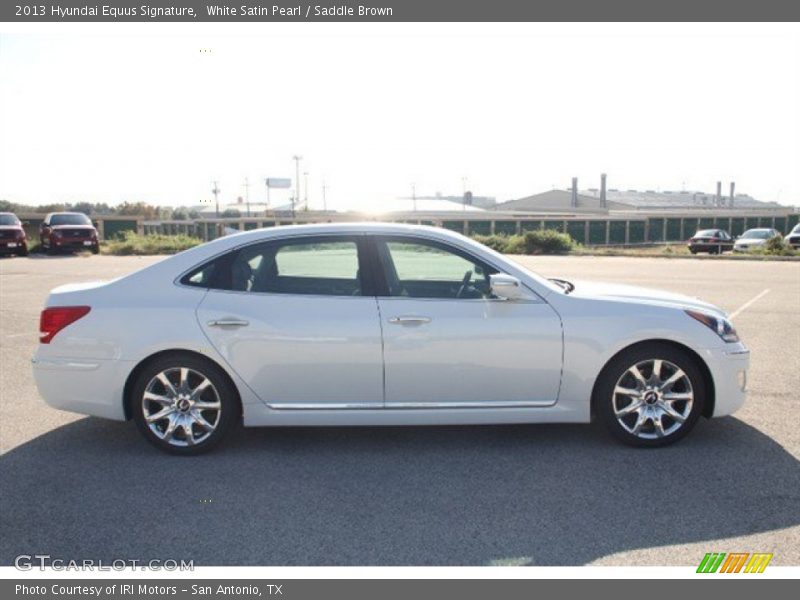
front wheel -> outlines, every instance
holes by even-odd
[[[677,348],[662,343],[648,343],[636,346],[619,355],[608,364],[601,374],[596,387],[594,400],[597,411],[612,434],[626,444],[639,447],[654,447],[663,446],[676,442],[689,433],[702,413],[705,396],[705,388],[703,376],[692,357]]]
[[[173,454],[192,455],[208,451],[222,441],[240,422],[241,411],[236,390],[218,366],[202,358],[188,355],[173,355],[155,361],[140,374],[133,388],[131,399],[134,419],[140,431],[149,442],[160,449]]]

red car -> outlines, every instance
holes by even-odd
[[[27,256],[28,252],[27,239],[26,234],[19,219],[12,213],[4,212],[0,214],[0,253],[7,254],[15,254],[19,256]]]
[[[40,241],[43,247],[48,253],[52,254],[60,250],[90,249],[96,255],[99,251],[98,233],[89,217],[82,213],[68,212],[48,213],[39,228]]]

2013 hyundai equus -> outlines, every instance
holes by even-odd
[[[41,397],[54,408],[119,420],[133,420],[145,438],[162,450],[192,455],[212,448],[243,424],[249,426],[492,424],[603,421],[613,435],[633,446],[663,446],[684,437],[700,418],[733,414],[744,402],[749,353],[722,310],[695,298],[634,287],[543,278],[498,253],[463,236],[435,227],[363,223],[277,227],[227,236],[188,250],[114,281],[65,285],[52,290],[41,316],[41,339],[32,364]]]

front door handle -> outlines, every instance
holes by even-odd
[[[388,319],[389,323],[395,324],[406,325],[422,324],[431,322],[431,318],[422,316],[396,316]]]
[[[249,322],[247,320],[237,319],[221,319],[217,320],[212,320],[207,322],[208,326],[215,327],[240,327],[249,325]]]

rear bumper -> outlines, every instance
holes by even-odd
[[[8,240],[0,241],[0,252],[5,253],[14,253],[27,250],[27,243],[24,241]]]
[[[61,410],[116,420],[126,420],[123,405],[123,393],[125,381],[134,366],[130,361],[85,359],[43,358],[37,354],[32,360],[34,378],[40,395],[48,405]]]
[[[715,399],[713,417],[726,416],[734,413],[743,405],[746,398],[747,382],[750,357],[750,352],[742,343],[728,344],[725,348],[709,350],[703,354],[714,381]]]

